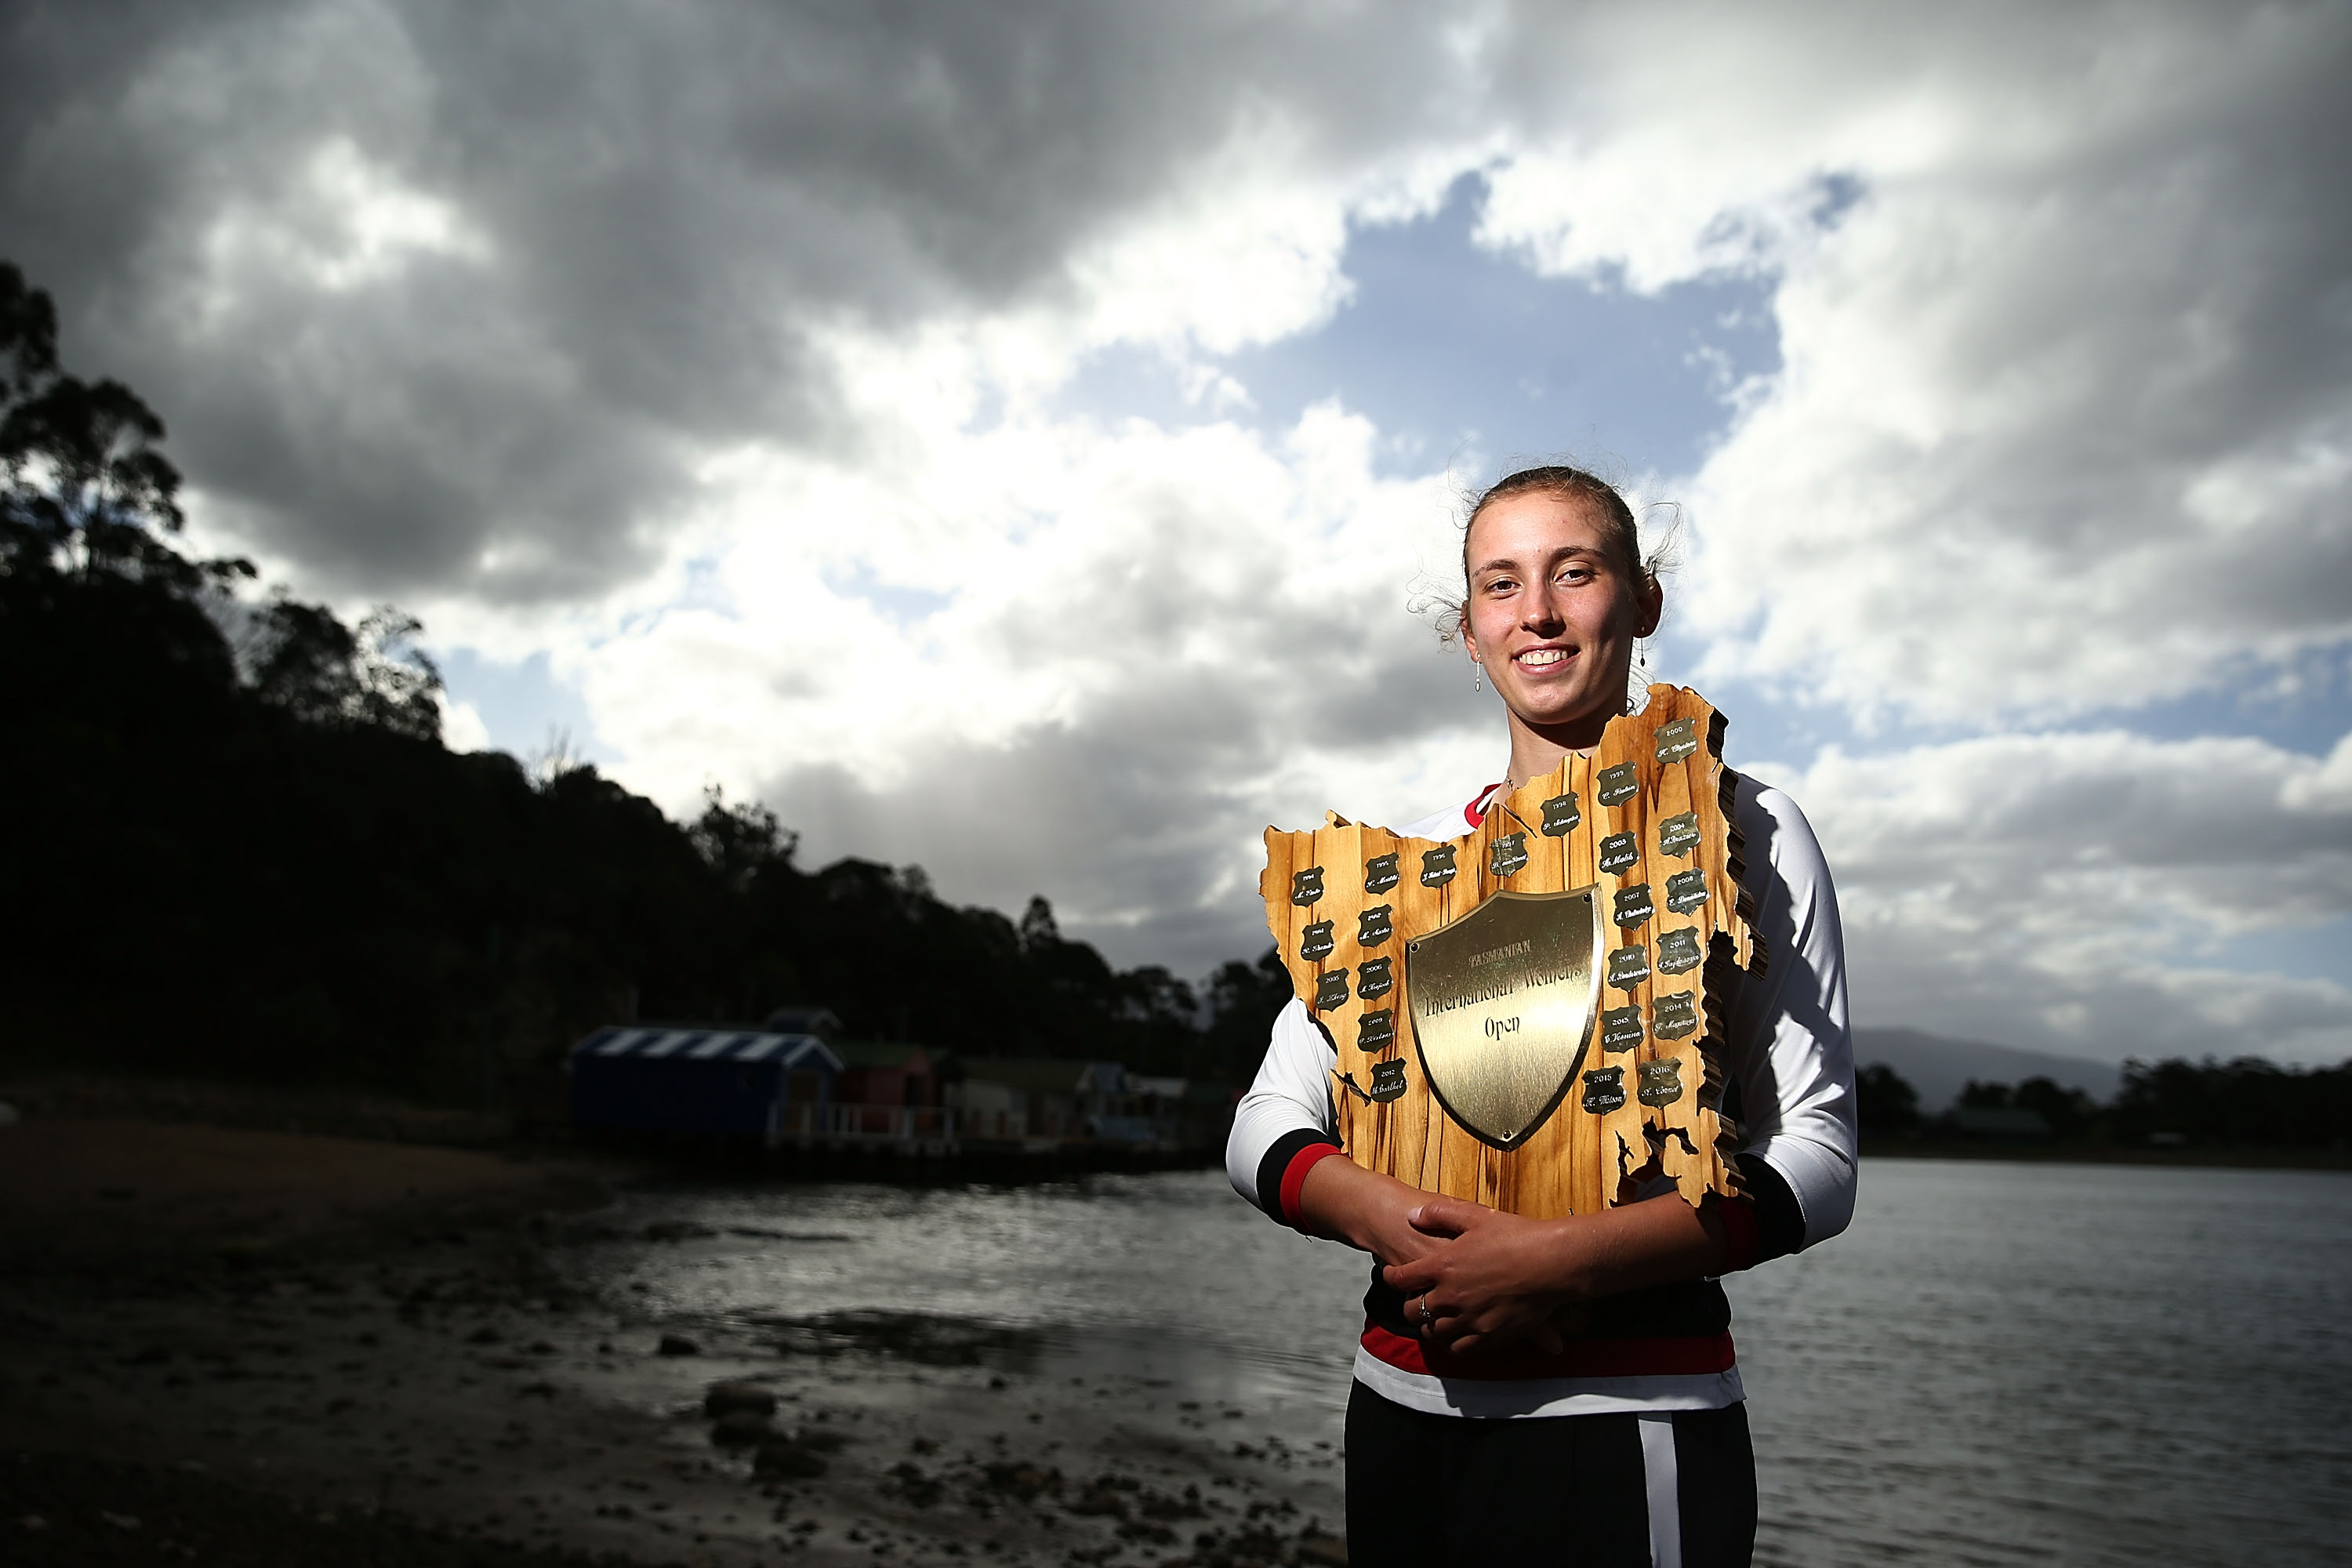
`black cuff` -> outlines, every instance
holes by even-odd
[[[1282,1186],[1291,1163],[1305,1149],[1318,1145],[1339,1146],[1336,1139],[1315,1128],[1301,1128],[1286,1133],[1276,1141],[1262,1158],[1257,1172],[1256,1190],[1258,1206],[1278,1224],[1292,1225],[1292,1217],[1282,1211]]]
[[[1804,1240],[1804,1216],[1794,1194],[1780,1173],[1759,1155],[1751,1153],[1738,1156],[1738,1162],[1746,1189],[1754,1201],[1758,1233],[1757,1263],[1801,1250]]]

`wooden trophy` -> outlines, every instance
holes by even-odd
[[[1337,817],[1315,831],[1266,831],[1267,866],[1260,882],[1273,934],[1297,992],[1337,1048],[1334,1095],[1341,1145],[1355,1163],[1419,1187],[1535,1218],[1591,1213],[1629,1201],[1655,1176],[1671,1178],[1688,1203],[1739,1192],[1732,1131],[1718,1115],[1735,975],[1763,969],[1732,811],[1737,776],[1720,762],[1724,720],[1693,690],[1657,684],[1643,712],[1613,719],[1590,757],[1570,754],[1554,772],[1491,804],[1478,830],[1444,841],[1412,839]]]

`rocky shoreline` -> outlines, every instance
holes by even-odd
[[[910,1314],[822,1312],[755,1323],[656,1319],[620,1279],[605,1285],[580,1258],[614,1237],[581,1172],[507,1161],[505,1183],[462,1184],[303,1225],[180,1224],[73,1234],[19,1205],[10,1222],[44,1241],[0,1282],[0,1537],[12,1562],[460,1562],[494,1542],[504,1562],[1039,1563],[1330,1567],[1344,1563],[1336,1454],[1255,1435],[1245,1411],[1160,1408],[1168,1392],[1138,1376],[1047,1377],[1020,1353],[1019,1330]],[[57,1203],[136,1209],[140,1197],[91,1200],[86,1168]],[[85,1136],[152,1141],[163,1130],[89,1122]],[[691,1248],[694,1227],[669,1226],[626,1239]],[[271,1156],[298,1184],[305,1163],[280,1138]],[[825,1238],[775,1233],[774,1247],[823,1246]]]

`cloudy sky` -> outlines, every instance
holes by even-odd
[[[18,5],[0,23],[0,249],[59,297],[69,364],[128,379],[166,415],[200,541],[349,609],[391,600],[424,616],[451,683],[451,742],[534,753],[559,730],[614,775],[682,812],[709,783],[773,805],[818,861],[846,853],[924,865],[948,897],[1013,908],[1036,891],[1116,957],[1196,973],[1264,945],[1253,889],[1260,829],[1320,815],[1396,821],[1465,795],[1501,769],[1500,714],[1413,607],[1448,583],[1464,491],[1528,458],[1589,460],[1681,521],[1671,623],[1652,659],[1730,714],[1732,761],[1789,788],[1815,821],[1842,884],[1858,1018],[2098,1057],[2252,1050],[2302,1061],[2352,1054],[2352,5],[1731,5],[992,4],[277,0]]]

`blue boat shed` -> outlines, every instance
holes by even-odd
[[[843,1063],[825,1042],[815,1035],[730,1028],[624,1026],[602,1027],[574,1046],[569,1058],[572,1118],[576,1125],[612,1129],[773,1137],[797,1123],[820,1121]]]

